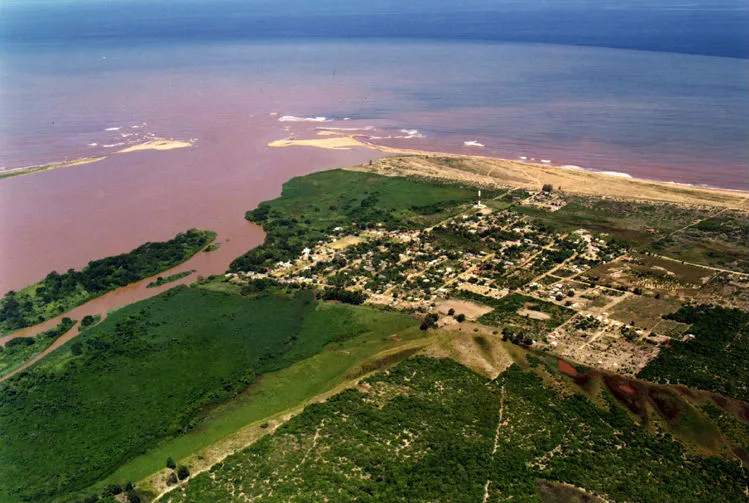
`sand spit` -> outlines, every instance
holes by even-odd
[[[305,146],[333,149],[349,149],[353,147],[361,147],[399,155],[384,158],[367,165],[349,168],[353,170],[374,172],[389,176],[407,176],[463,182],[488,187],[509,186],[539,189],[545,184],[550,184],[556,189],[570,193],[633,200],[659,201],[698,206],[714,206],[749,210],[749,192],[734,190],[702,187],[686,184],[638,179],[622,173],[588,171],[581,168],[560,167],[547,164],[511,160],[481,156],[472,156],[388,147],[370,143],[358,136],[345,134],[338,131],[322,130],[317,133],[321,138],[300,140],[294,139],[284,139],[268,143],[272,147]]]
[[[70,161],[66,161],[36,166],[32,166],[5,171],[0,171],[0,179],[32,174],[55,169],[94,163],[108,158],[110,156],[100,156],[98,157],[91,157],[81,158]],[[133,145],[124,149],[114,152],[114,154],[128,153],[139,151],[155,150],[162,151],[182,148],[193,147],[192,141],[184,141],[160,139],[155,139],[139,144]]]
[[[117,153],[126,153],[147,150],[157,150],[162,151],[175,149],[192,147],[194,143],[187,141],[170,140],[160,139],[156,139],[147,142],[131,146],[118,151]]]
[[[106,158],[106,156],[99,157],[89,157],[49,164],[37,166],[33,166],[4,171],[0,171],[0,179],[31,174],[61,168],[88,164],[100,161]]]
[[[330,137],[309,139],[293,139],[291,138],[278,140],[268,143],[268,146],[276,148],[297,146],[312,147],[336,150],[349,150],[355,147],[366,147],[368,146],[353,137],[347,136]],[[329,132],[324,131],[318,134],[322,136],[331,136]]]
[[[551,184],[555,190],[561,190],[568,193],[632,200],[659,201],[695,206],[713,206],[749,210],[749,192],[712,188],[706,188],[684,184],[653,181],[582,170],[572,170],[554,166],[486,157],[428,153],[422,152],[415,155],[386,157],[370,164],[348,169],[373,172],[389,176],[407,176],[454,181],[489,187],[511,186],[540,190],[544,184]]]

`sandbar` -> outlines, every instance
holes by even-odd
[[[131,146],[118,151],[117,153],[126,153],[147,150],[157,150],[162,151],[175,149],[192,147],[193,145],[191,142],[174,140],[157,139],[151,141]]]
[[[0,171],[0,179],[31,174],[66,167],[88,164],[100,161],[107,157],[103,156],[101,157],[89,157],[72,160],[36,166],[32,166],[21,168],[4,171]]]
[[[297,146],[312,147],[336,150],[349,150],[354,147],[368,147],[368,145],[352,137],[346,136],[331,137],[310,139],[284,139],[273,141],[267,144],[270,147],[288,147]]]

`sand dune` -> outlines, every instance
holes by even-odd
[[[422,152],[417,155],[387,157],[366,165],[350,168],[354,170],[369,171],[389,176],[408,176],[464,182],[486,187],[513,186],[539,190],[545,184],[550,184],[557,190],[575,194],[603,196],[621,199],[663,201],[697,206],[702,205],[749,210],[749,193],[745,192],[637,179],[581,170],[572,170],[553,166],[485,157],[427,153]]]

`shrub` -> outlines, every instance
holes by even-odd
[[[176,475],[173,471],[168,477],[166,481],[167,486],[171,486],[177,484],[178,480]]]
[[[118,484],[110,484],[102,491],[102,495],[103,497],[114,496],[122,493],[122,487]]]
[[[168,457],[166,461],[166,467],[173,470],[174,469],[176,468],[176,464],[172,457]]]
[[[461,313],[462,314],[458,314],[455,318],[457,322],[458,321],[460,323],[464,322],[466,318],[465,314]]]
[[[183,480],[189,477],[190,473],[189,469],[185,466],[184,465],[180,465],[177,469],[177,475],[179,479],[179,480]]]

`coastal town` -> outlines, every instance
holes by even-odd
[[[746,275],[722,273],[695,265],[689,265],[627,249],[606,233],[595,233],[583,228],[559,233],[520,213],[505,210],[516,205],[553,214],[568,203],[563,194],[546,185],[543,190],[510,189],[482,203],[480,198],[439,222],[423,229],[388,230],[382,222],[364,231],[355,226],[333,228],[329,238],[303,250],[297,259],[279,262],[265,272],[227,273],[226,280],[240,284],[267,281],[285,286],[313,288],[331,300],[369,304],[426,316],[425,326],[447,329],[487,331],[522,345],[554,353],[581,363],[634,376],[673,338],[689,338],[688,325],[661,318],[689,299],[707,295],[708,285],[727,280],[744,292],[749,290]]]

